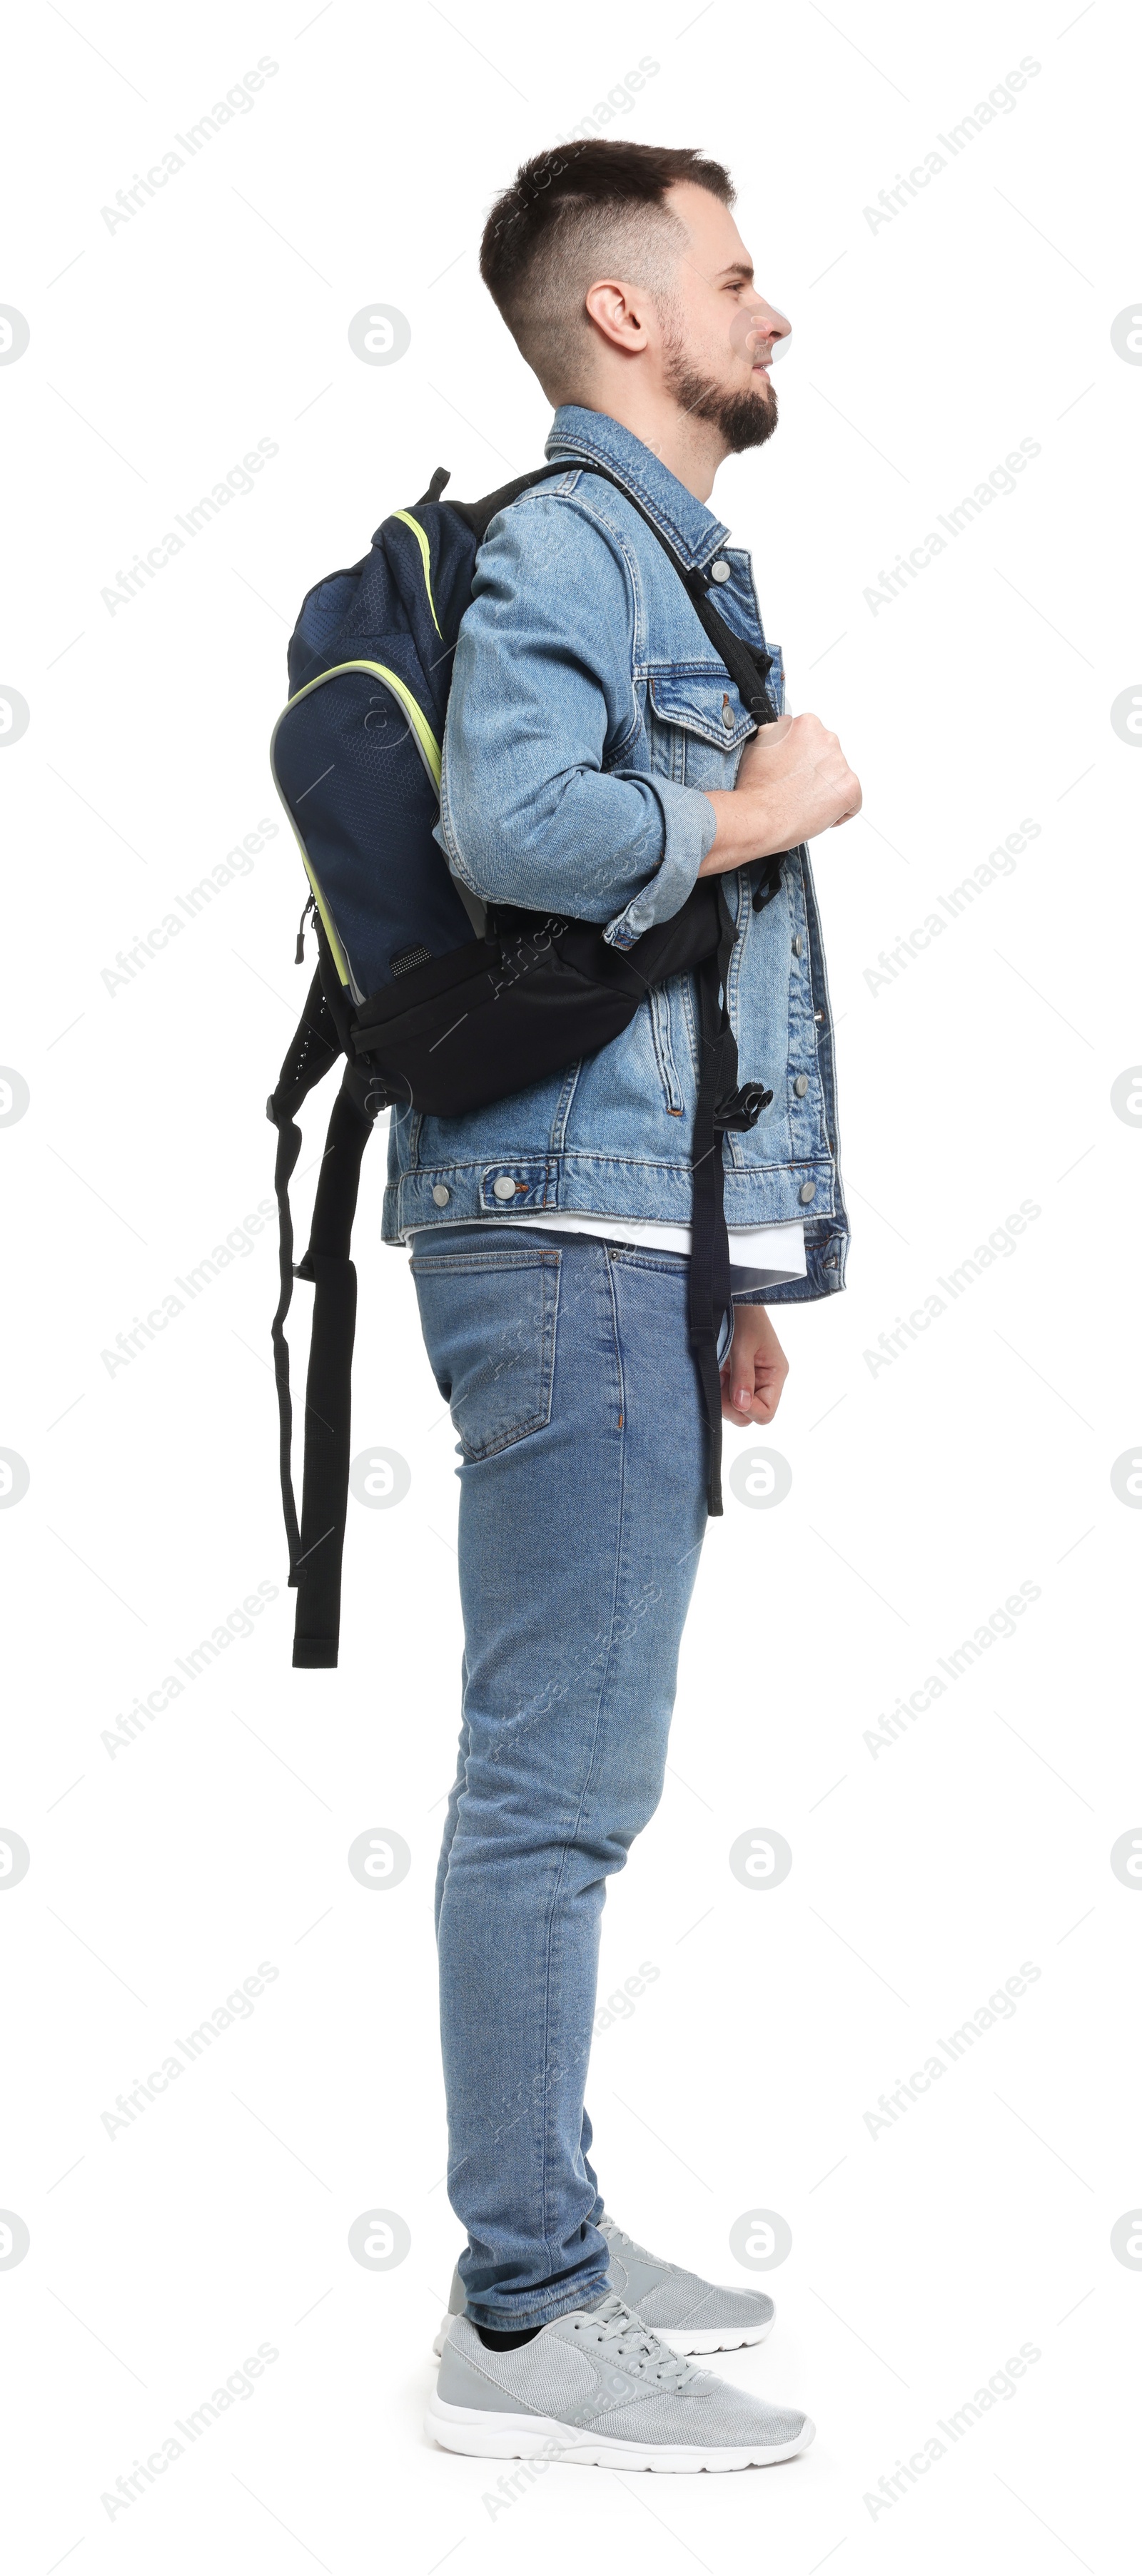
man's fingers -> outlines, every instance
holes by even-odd
[[[768,1423],[773,1417],[780,1390],[767,1383],[757,1384],[751,1380],[734,1378],[727,1367],[722,1374],[723,1404],[728,1419],[744,1426],[749,1423]]]
[[[742,1428],[750,1423],[767,1424],[775,1415],[788,1365],[764,1306],[741,1305],[735,1313],[733,1342],[720,1371],[724,1418]]]
[[[749,1417],[756,1393],[756,1367],[755,1352],[749,1341],[748,1335],[741,1335],[735,1327],[735,1336],[726,1364],[726,1375],[730,1400],[734,1413],[744,1419]]]
[[[721,1372],[723,1410],[728,1420],[743,1425],[758,1418],[755,1408],[757,1396],[752,1370],[747,1376],[740,1365],[735,1369],[732,1362],[726,1361]]]

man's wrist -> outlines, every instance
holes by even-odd
[[[715,815],[716,835],[702,862],[699,875],[717,874],[759,858],[774,855],[789,845],[775,829],[770,812],[770,800],[761,788],[742,788],[730,790],[702,790]]]

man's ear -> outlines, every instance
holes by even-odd
[[[625,354],[635,354],[648,347],[647,299],[644,292],[623,281],[608,280],[595,282],[584,298],[587,315],[607,343]]]

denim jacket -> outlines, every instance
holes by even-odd
[[[632,433],[606,415],[572,405],[557,410],[546,454],[568,460],[568,472],[527,492],[490,522],[459,637],[445,733],[439,840],[456,880],[485,899],[593,921],[623,950],[685,902],[717,828],[705,789],[731,788],[752,722],[666,554],[616,486],[589,471],[595,455],[634,492],[688,566],[728,565],[712,596],[725,621],[754,644],[764,643],[749,553],[726,545],[728,530]],[[459,1119],[392,1114],[384,1239],[401,1243],[411,1230],[503,1216],[502,1177],[515,1181],[514,1216],[558,1211],[687,1225],[691,1214],[690,1150],[698,1076],[693,979],[684,975],[650,991],[627,1030],[596,1055],[533,1087]],[[778,896],[757,912],[748,868],[722,880],[738,928],[726,998],[738,1045],[739,1081],[761,1081],[774,1096],[753,1130],[723,1139],[727,1223],[736,1227],[804,1220],[807,1275],[769,1292],[767,1300],[817,1297],[843,1286],[847,1228],[839,1181],[832,1026],[820,930],[807,850],[785,859]],[[781,705],[780,652],[768,680]]]

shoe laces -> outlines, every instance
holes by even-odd
[[[674,2355],[624,2302],[617,2293],[610,2294],[595,2308],[573,2318],[574,2331],[599,2348],[599,2357],[606,2366],[620,2366],[636,2376],[654,2380],[658,2386],[673,2391],[689,2384],[700,2375],[689,2361]]]

